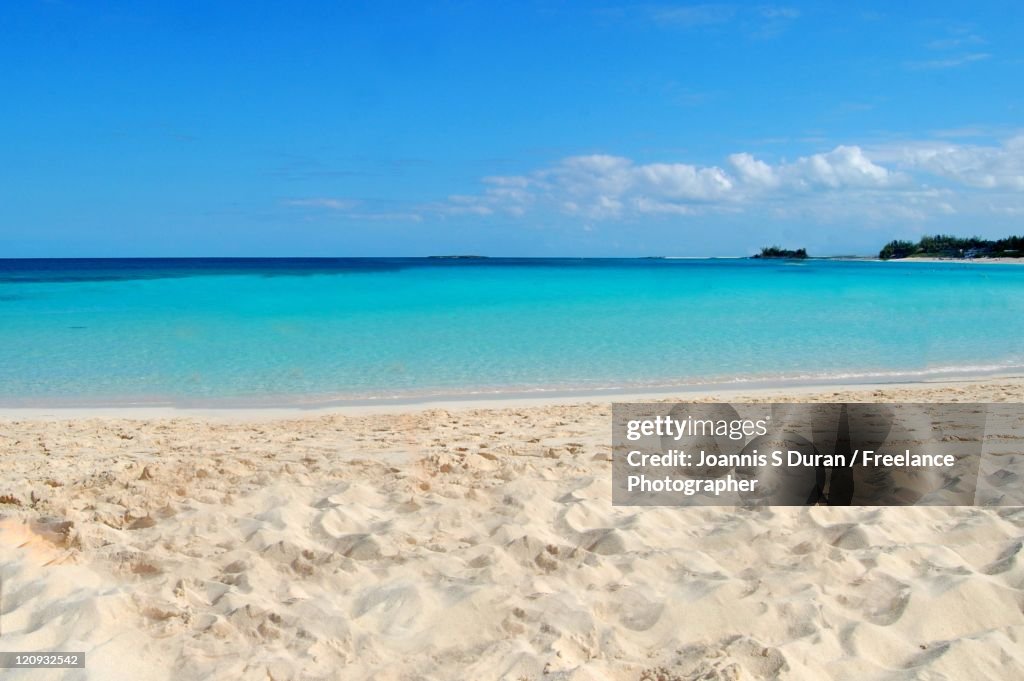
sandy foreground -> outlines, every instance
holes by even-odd
[[[1024,670],[1024,508],[780,508],[769,510],[615,507],[611,506],[610,399],[594,401],[387,408],[266,415],[121,412],[126,416],[4,412],[0,419],[0,650],[85,650],[87,669],[0,671],[10,679],[451,679],[675,681],[681,679],[1022,679]],[[737,401],[1024,401],[1024,380],[992,381],[706,395]]]

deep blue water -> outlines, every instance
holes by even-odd
[[[0,403],[280,402],[408,396],[716,383],[742,379],[803,381],[879,377],[892,379],[1013,369],[1024,365],[1024,266],[953,263],[889,263],[844,261],[522,259],[446,260],[440,259],[357,259],[0,260]]]

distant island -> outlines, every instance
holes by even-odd
[[[752,256],[755,259],[807,259],[808,255],[805,248],[801,248],[793,250],[785,249],[774,245],[767,247],[763,247],[759,253]]]
[[[432,255],[427,257],[430,259],[459,259],[457,260],[466,259],[487,259],[489,256],[475,255]]]
[[[963,238],[947,235],[923,236],[918,242],[894,240],[885,245],[879,253],[879,258],[883,260],[911,258],[947,258],[962,259],[985,258],[1024,258],[1024,236],[1012,236],[997,240],[988,240],[977,237]]]

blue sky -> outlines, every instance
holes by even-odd
[[[890,239],[940,231],[993,236],[1024,232],[1024,12],[1021,3],[809,3],[443,2],[435,3],[87,2],[5,2],[0,10],[0,129],[0,257],[214,255],[423,255],[445,253],[602,256],[747,254],[768,243],[806,247],[817,254],[872,253]]]

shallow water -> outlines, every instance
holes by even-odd
[[[1024,364],[1024,266],[954,263],[886,263],[862,261],[763,261],[740,259],[497,259],[475,260],[400,259],[0,260],[0,402],[160,403],[200,400],[289,402],[322,399],[681,385],[751,380],[792,381],[862,378],[897,378],[1016,369]]]

